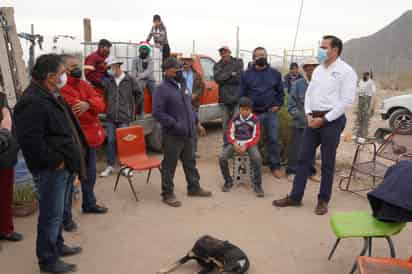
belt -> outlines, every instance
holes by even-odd
[[[329,112],[331,111],[329,110],[327,111],[312,111],[312,113],[311,113],[313,118],[322,118]]]

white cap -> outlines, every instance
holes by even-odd
[[[123,63],[123,62],[114,58],[107,58],[106,61],[107,65],[110,65],[108,66],[115,64],[117,64],[122,65]]]
[[[318,62],[317,58],[311,57],[306,58],[303,62],[302,67],[306,66],[307,65],[319,65],[319,60]]]

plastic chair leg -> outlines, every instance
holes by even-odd
[[[339,244],[341,239],[339,238],[338,237],[328,257],[329,262],[331,260],[334,253]]]
[[[128,181],[132,191],[136,200],[137,203],[139,201],[135,190],[131,180],[129,176],[128,178]]]
[[[390,254],[392,258],[395,258],[396,257],[396,253],[394,245],[392,240],[391,237],[388,236],[384,238],[387,240],[390,250]]]
[[[364,256],[368,250],[369,248],[369,237],[365,237],[364,240],[364,245],[362,250],[359,256]],[[355,262],[350,273],[350,274],[354,274],[357,268],[358,262],[357,264],[357,259],[355,259]]]
[[[116,181],[114,187],[114,193],[116,191],[121,174],[122,170],[123,169],[119,170]]]
[[[150,182],[150,178],[152,169],[150,168],[148,172],[147,180],[147,184],[151,183]]]

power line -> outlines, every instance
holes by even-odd
[[[293,62],[294,57],[294,53],[296,45],[298,35],[300,27],[301,18],[303,10],[304,0],[301,0],[301,4],[298,18],[296,30],[295,37],[294,36],[294,41],[292,49],[291,62]]]

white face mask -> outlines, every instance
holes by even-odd
[[[60,79],[60,83],[57,84],[57,87],[60,89],[66,85],[67,81],[67,76],[66,72],[65,72],[61,74]]]

